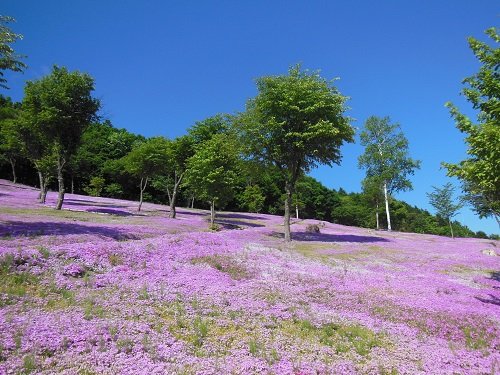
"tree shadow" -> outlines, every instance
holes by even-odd
[[[216,219],[216,224],[223,226],[226,229],[244,229],[244,227],[264,227],[264,225],[262,224],[249,222],[245,222],[237,220],[229,220],[225,219],[221,220],[220,219]]]
[[[102,226],[96,226],[84,225],[76,223],[39,222],[6,221],[0,224],[0,237],[33,237],[40,236],[84,234],[101,236],[121,241],[124,240],[136,240],[141,238],[126,231],[115,228]]]
[[[109,208],[97,208],[93,209],[91,208],[86,210],[86,212],[99,213],[120,216],[134,216],[134,214],[130,212],[122,210],[120,210]],[[141,216],[145,216],[143,215],[138,215]]]
[[[199,212],[187,211],[177,208],[176,209],[177,214],[185,215],[200,216],[205,216],[209,215],[209,212]],[[168,210],[167,212],[169,212]]]
[[[120,208],[124,208],[128,207],[127,205],[123,205],[108,203],[100,203],[93,201],[87,200],[83,200],[65,199],[64,201],[64,205],[79,206],[90,206],[101,207]]]
[[[490,273],[490,279],[494,280],[495,281],[500,282],[500,271],[494,271]]]
[[[293,240],[299,241],[330,242],[346,242],[363,243],[386,242],[390,242],[390,240],[383,238],[379,237],[358,235],[340,234],[337,235],[333,234],[313,233],[299,232],[292,232],[291,236]],[[284,238],[284,234],[280,232],[272,232],[271,236],[278,238]]]
[[[489,294],[489,298],[478,297],[474,297],[478,300],[484,303],[491,304],[498,306],[500,306],[500,298],[497,297],[491,294]]]
[[[269,218],[258,216],[251,216],[247,214],[237,213],[221,213],[217,215],[217,216],[221,218],[238,219],[257,220],[269,220]],[[256,214],[254,215],[258,215],[260,214]]]

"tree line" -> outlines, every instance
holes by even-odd
[[[244,112],[236,114],[219,114],[196,123],[187,130],[187,134],[173,139],[162,137],[146,138],[115,127],[98,116],[100,101],[93,97],[94,81],[89,75],[54,65],[51,74],[26,84],[22,103],[16,103],[5,97],[0,97],[0,152],[5,163],[2,172],[10,168],[13,180],[33,184],[35,175],[40,189],[39,201],[44,202],[48,187],[57,185],[58,195],[56,209],[61,209],[66,191],[93,195],[139,199],[138,211],[144,200],[169,203],[170,217],[175,219],[177,202],[193,207],[210,208],[210,227],[216,229],[216,210],[225,209],[284,214],[284,240],[291,241],[290,217],[313,218],[351,225],[430,233],[443,234],[450,228],[452,235],[484,237],[484,233],[475,233],[451,219],[461,205],[453,203],[451,187],[436,188],[428,197],[439,212],[437,217],[392,198],[393,193],[412,188],[409,178],[421,164],[409,156],[408,142],[398,125],[392,123],[388,117],[369,117],[361,133],[361,143],[366,149],[358,160],[360,168],[367,170],[362,193],[350,193],[328,189],[306,174],[320,164],[332,165],[341,163],[341,145],[354,141],[355,132],[349,117],[345,114],[347,97],[340,93],[332,82],[298,65],[291,67],[286,75],[260,77],[257,81],[258,94],[248,101]],[[483,185],[491,188],[491,182],[484,184],[484,175],[481,181],[468,181],[461,173],[462,169],[470,170],[477,160],[470,160],[457,165],[447,165],[451,174],[463,179],[467,198],[480,215],[498,217],[498,191],[483,189]],[[455,107],[449,106],[462,131],[492,126],[498,132],[497,106],[472,94],[473,89],[482,90],[485,79],[480,71],[477,77],[466,82],[472,87],[466,89],[474,106],[480,109],[482,124],[460,127],[461,121],[466,122]],[[490,53],[498,57],[497,50],[484,50],[483,44],[476,45],[486,67],[489,60],[483,56]],[[381,205],[385,210],[385,218],[378,217]],[[492,175],[494,185],[498,178],[497,169]],[[493,147],[487,141],[482,147]],[[449,194],[437,194],[446,190]]]

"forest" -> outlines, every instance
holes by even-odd
[[[455,165],[445,164],[449,175],[461,179],[464,196],[457,202],[450,183],[427,194],[437,215],[393,198],[397,192],[413,189],[410,178],[420,167],[420,162],[409,157],[409,144],[400,127],[389,118],[369,117],[359,135],[366,152],[358,158],[358,166],[366,171],[361,193],[329,189],[307,174],[318,165],[341,164],[341,145],[355,141],[355,131],[346,112],[346,99],[329,80],[298,65],[291,66],[287,75],[262,77],[257,80],[258,95],[248,100],[244,113],[220,114],[195,122],[183,136],[171,139],[160,136],[148,138],[117,127],[100,115],[101,102],[93,96],[95,81],[90,75],[53,65],[51,73],[38,80],[26,82],[23,102],[14,102],[7,96],[0,96],[0,169],[2,177],[40,188],[40,202],[44,202],[48,189],[58,189],[59,197],[56,208],[61,210],[65,192],[138,200],[139,212],[143,201],[169,204],[171,217],[175,218],[177,205],[211,210],[211,229],[218,229],[215,222],[216,210],[244,211],[285,215],[285,238],[290,241],[290,218],[320,220],[360,227],[455,236],[488,238],[483,231],[474,232],[452,218],[464,204],[469,203],[480,217],[498,216],[498,152],[497,97],[489,92],[490,74],[498,74],[498,50],[471,38],[470,47],[483,65],[479,73],[465,81],[464,93],[475,108],[480,110],[479,119],[485,122],[475,126],[449,102],[448,107],[460,130],[469,134],[470,152],[474,157]],[[3,32],[12,38],[6,42],[5,69],[21,71],[27,67],[9,45],[21,36],[7,32],[10,19],[3,17]],[[486,33],[496,41],[498,37],[494,28]],[[2,78],[2,86],[8,89],[6,80]]]
[[[140,193],[140,176],[135,174],[132,166],[134,153],[152,141],[163,144],[166,154],[175,152],[190,137],[197,142],[203,142],[213,134],[230,131],[232,116],[217,115],[192,125],[187,136],[172,140],[157,138],[149,140],[144,137],[116,127],[107,120],[93,122],[82,132],[81,141],[65,170],[64,177],[68,192],[98,196],[138,200]],[[368,195],[364,193],[349,193],[343,190],[329,189],[310,176],[303,175],[298,181],[293,204],[297,209],[298,217],[304,219],[310,218],[341,224],[375,229],[375,215]],[[238,171],[232,187],[233,195],[224,206],[225,210],[283,214],[283,195],[281,187],[280,174],[270,166],[264,168],[243,160],[239,160]],[[447,220],[429,212],[396,199],[390,199],[393,229],[398,231],[449,235]],[[175,170],[172,174],[174,157],[165,156],[165,163],[160,164],[161,168],[152,174],[143,192],[143,200],[151,202],[168,204],[174,186]],[[14,180],[14,174],[17,182],[39,187],[39,177],[34,164],[20,152],[10,157],[3,156],[0,176]],[[198,198],[187,185],[180,189],[177,199],[181,206],[199,208],[209,208],[209,203]],[[1,123],[5,124],[9,118],[14,118],[21,109],[21,103],[13,103],[9,98],[1,97]],[[484,232],[474,232],[455,220],[454,224],[455,236],[488,238]],[[54,173],[47,173],[47,188],[57,190],[57,181]],[[381,227],[386,227],[386,218],[381,214]]]

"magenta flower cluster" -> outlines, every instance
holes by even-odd
[[[68,194],[62,213],[51,209],[56,193],[49,193],[46,207],[36,203],[37,190],[0,180],[0,374],[34,373],[41,374],[379,374],[485,374],[500,373],[500,258],[490,254],[500,253],[499,241],[449,238],[405,233],[386,233],[307,220],[294,222],[292,244],[282,242],[282,218],[264,214],[220,213],[219,220],[223,231],[210,233],[205,211],[178,209],[178,219],[168,219],[166,207],[147,203],[138,215],[135,202],[81,196]],[[307,233],[307,224],[320,224],[320,233]]]

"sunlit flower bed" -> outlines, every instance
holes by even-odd
[[[67,194],[63,211],[52,210],[57,193],[49,193],[46,206],[36,203],[37,190],[0,180],[0,374],[36,373],[45,374],[421,374],[492,374],[500,372],[500,257],[500,241],[461,239],[403,233],[386,233],[307,220],[293,223],[294,240],[290,245],[282,242],[282,218],[269,215],[224,212],[218,219],[223,230],[209,233],[205,211],[178,209],[178,219],[168,219],[166,206],[145,204],[139,214],[133,202]],[[307,224],[319,224],[321,233],[306,233]]]

